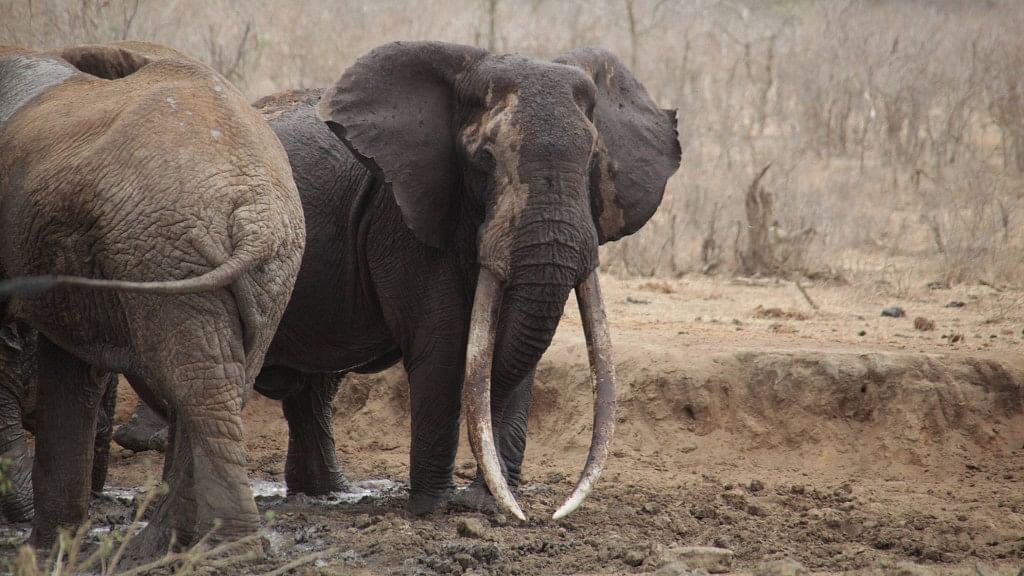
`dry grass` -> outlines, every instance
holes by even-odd
[[[757,171],[770,162],[773,167],[762,183],[774,200],[773,234],[783,237],[814,230],[787,258],[789,272],[834,276],[895,274],[850,266],[850,253],[917,262],[913,282],[937,279],[1024,285],[1024,225],[1024,76],[1024,4],[1011,0],[976,2],[945,0],[870,3],[838,0],[531,0],[426,0],[302,0],[288,3],[265,0],[170,0],[164,3],[135,0],[0,0],[0,42],[46,47],[69,43],[126,38],[150,39],[172,45],[213,64],[254,98],[285,88],[322,86],[333,81],[357,56],[374,46],[395,39],[441,39],[548,57],[578,45],[603,45],[630,64],[661,105],[679,108],[685,160],[653,221],[638,235],[604,249],[604,266],[624,275],[676,275],[690,272],[727,273],[742,268],[735,256],[748,244],[744,194]]]
[[[262,534],[256,533],[242,538],[219,543],[213,543],[219,524],[215,526],[192,546],[179,550],[172,539],[167,553],[147,563],[125,568],[123,560],[129,545],[145,525],[143,518],[156,499],[166,493],[166,485],[157,486],[150,483],[137,507],[132,523],[123,535],[113,531],[103,536],[97,544],[88,544],[87,539],[91,526],[88,522],[82,525],[73,533],[62,529],[55,545],[46,558],[41,560],[36,550],[26,544],[21,546],[12,562],[4,567],[7,572],[20,576],[58,576],[80,574],[96,574],[102,576],[137,576],[156,573],[183,576],[199,573],[228,573],[241,570],[241,566],[262,559]],[[302,556],[275,569],[265,576],[279,575],[313,562],[319,558],[337,553],[338,549],[330,548],[316,553]],[[269,528],[273,519],[269,515],[266,520]]]

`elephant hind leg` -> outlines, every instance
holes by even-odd
[[[313,496],[317,496],[348,489],[349,485],[342,473],[337,461],[332,419],[333,415],[332,401],[344,376],[340,374],[305,374],[289,369],[274,368],[268,376],[289,377],[293,379],[291,393],[283,397],[283,411],[289,425],[289,442],[285,470],[285,479],[289,494],[302,493]],[[264,376],[262,372],[257,381],[257,387]]]
[[[90,366],[40,335],[38,363],[38,394],[36,424],[36,455],[32,472],[35,510],[31,543],[38,548],[47,548],[52,545],[62,527],[76,529],[87,517],[98,408],[104,391],[92,374]]]
[[[178,345],[166,368],[145,378],[145,387],[155,392],[166,407],[171,421],[164,473],[170,491],[158,504],[150,522],[132,545],[131,559],[144,559],[166,551],[172,532],[178,546],[189,546],[215,529],[212,541],[233,541],[257,531],[259,524],[258,514],[247,478],[241,419],[242,395],[246,379],[244,365],[240,359],[221,357],[222,347]],[[229,330],[215,332],[218,339],[227,338],[233,333]]]
[[[97,421],[97,427],[94,446],[94,456],[91,477],[91,492],[95,495],[102,493],[105,485],[108,470],[111,438],[113,430],[113,420],[116,407],[117,385],[117,378],[115,374],[93,368],[90,375],[104,392],[101,398]]]
[[[30,385],[24,367],[28,363],[25,345],[32,342],[24,342],[12,326],[0,326],[0,457],[4,466],[0,472],[9,481],[8,490],[0,494],[0,515],[9,522],[23,522],[31,519],[33,510],[31,478],[32,454],[28,447],[24,422],[25,399]]]

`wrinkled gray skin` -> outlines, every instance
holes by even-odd
[[[259,519],[246,474],[240,413],[294,285],[304,244],[304,220],[285,153],[273,133],[233,86],[206,66],[161,46],[129,42],[71,48],[50,54],[0,47],[0,298],[4,315],[37,331],[36,453],[32,473],[34,512],[31,544],[48,549],[61,527],[78,527],[87,517],[98,413],[106,387],[95,372],[123,373],[136,392],[171,422],[164,476],[170,488],[142,533],[131,541],[129,555],[135,560],[165,553],[174,533],[178,545],[190,545],[220,522],[216,538],[233,539],[258,530]]]
[[[626,67],[610,53],[592,49],[575,50],[552,62],[513,56],[496,56],[475,48],[432,42],[386,44],[361,58],[320,101],[317,118],[318,91],[280,94],[256,102],[287,151],[306,215],[307,247],[295,290],[256,384],[257,390],[282,399],[291,432],[286,472],[289,491],[319,492],[343,484],[335,459],[329,405],[337,383],[326,375],[383,369],[401,357],[409,376],[412,428],[410,511],[426,514],[448,497],[452,482],[472,300],[481,266],[503,283],[491,388],[491,403],[501,467],[510,486],[519,484],[534,370],[556,329],[569,293],[591,274],[598,262],[597,245],[635,232],[652,216],[681,157],[673,112],[658,109]],[[478,479],[470,496],[475,507],[486,503],[486,490]],[[139,427],[139,441],[152,436],[154,428]]]
[[[6,478],[10,481],[10,490],[0,495],[0,516],[10,522],[22,522],[31,520],[33,515],[32,472],[32,452],[27,448],[26,432],[34,432],[35,412],[38,388],[36,359],[38,354],[38,335],[27,325],[13,322],[0,327],[0,460],[7,460]],[[89,376],[101,380],[97,385],[104,389],[98,419],[90,487],[94,494],[101,492],[106,478],[116,396],[116,377],[112,374],[95,371]]]

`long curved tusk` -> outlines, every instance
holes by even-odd
[[[577,298],[586,339],[595,397],[594,419],[591,445],[585,467],[573,492],[551,518],[557,520],[563,518],[575,510],[584,500],[600,477],[607,460],[611,438],[614,432],[616,401],[616,378],[611,354],[612,350],[605,309],[600,289],[596,268],[576,289]]]
[[[500,307],[502,290],[500,281],[486,268],[481,267],[474,298],[467,346],[465,378],[463,396],[469,438],[473,453],[482,472],[487,486],[501,509],[524,522],[526,517],[512,494],[502,473],[495,446],[491,414],[490,380],[496,335],[497,314]]]

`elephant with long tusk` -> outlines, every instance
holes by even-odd
[[[602,472],[614,426],[615,382],[609,333],[597,275],[598,245],[638,231],[654,213],[681,156],[674,111],[661,110],[627,68],[613,54],[597,49],[574,50],[551,62],[516,56],[498,56],[473,47],[433,42],[400,42],[379,47],[359,59],[322,97],[319,91],[288,92],[256,102],[286,149],[303,204],[307,226],[307,247],[293,294],[255,389],[282,399],[290,430],[286,475],[289,491],[316,494],[342,487],[344,481],[335,462],[330,403],[340,372],[380,370],[401,358],[409,375],[412,427],[410,511],[426,514],[450,496],[460,410],[463,405],[479,473],[470,492],[486,500],[488,491],[511,516],[525,518],[509,487],[519,484],[534,369],[552,339],[570,291],[577,291],[596,390],[593,441],[579,484],[554,517],[561,518],[579,506]],[[143,444],[155,435],[140,423],[136,439]],[[131,429],[118,437],[131,441]]]

